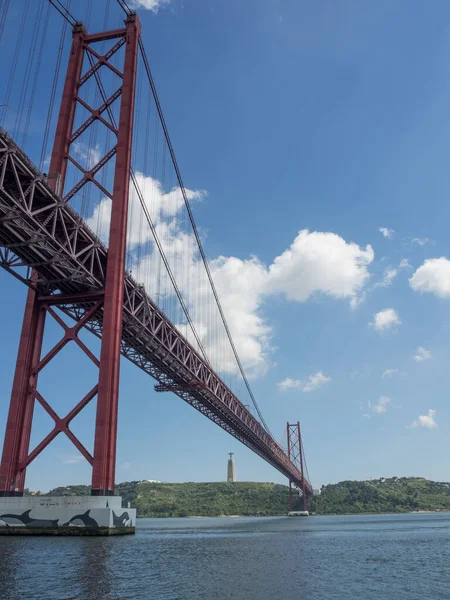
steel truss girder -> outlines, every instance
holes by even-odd
[[[0,157],[7,156],[0,168],[0,247],[7,251],[14,245],[14,253],[23,264],[34,266],[39,279],[21,279],[41,294],[52,295],[58,291],[64,294],[81,294],[85,299],[59,305],[60,309],[77,321],[81,320],[94,305],[96,301],[85,296],[103,290],[107,256],[107,249],[76,213],[53,192],[42,175],[4,131],[0,129]],[[246,408],[150,298],[142,287],[126,272],[124,288],[123,320],[121,354],[165,386],[174,386],[174,393],[239,440],[281,472],[298,487],[305,487],[307,493],[312,493],[312,488],[301,472],[279,445]],[[102,338],[103,310],[101,306],[85,323],[85,327]],[[1,221],[11,210],[18,214],[13,220]],[[184,388],[193,384],[201,384],[197,390]]]

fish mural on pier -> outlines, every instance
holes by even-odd
[[[78,515],[73,516],[66,524],[65,522],[63,526],[92,527],[99,527],[98,522],[90,516],[90,510],[87,510],[85,513]]]
[[[59,519],[52,520],[46,519],[34,519],[30,517],[30,513],[32,509],[30,509],[19,515],[11,514],[6,514],[0,515],[0,525],[7,526],[14,526],[37,527],[57,527],[58,525]]]
[[[61,518],[34,518],[30,513],[34,511],[39,516],[39,506],[21,513],[7,512],[0,514],[0,529],[13,528],[33,528],[37,529],[44,528],[86,528],[90,529],[115,527],[120,528],[133,528],[133,519],[129,512],[122,509],[122,511],[115,514],[114,510],[104,510],[90,509],[78,514],[73,510],[69,512],[65,509],[60,509],[56,508],[55,512],[45,511],[49,517],[58,516]],[[97,518],[91,516],[92,511]],[[111,511],[112,513],[112,524],[111,521]]]
[[[115,527],[128,527],[132,525],[132,520],[128,512],[123,512],[121,516],[117,516],[114,511],[112,511],[113,517],[113,523]]]

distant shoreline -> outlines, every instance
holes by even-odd
[[[227,517],[232,518],[255,517],[279,517],[288,516],[289,506],[289,489],[286,485],[264,482],[205,482],[163,483],[148,481],[133,481],[116,484],[116,494],[122,497],[123,506],[136,506],[139,518],[201,518]],[[321,486],[320,490],[308,499],[308,509],[311,515],[318,516],[400,514],[423,514],[450,511],[450,482],[437,482],[418,477],[396,478],[364,481],[347,480],[338,483]],[[61,496],[68,495],[90,495],[91,487],[83,485],[52,489],[49,495]]]
[[[429,514],[450,513],[450,508],[445,509],[429,510],[425,510],[381,512],[369,512],[347,513],[326,513],[322,514],[318,513],[310,513],[310,516],[330,517],[341,516],[354,516],[377,515],[395,515],[418,514]],[[261,518],[288,517],[287,510],[286,513],[275,514],[271,515],[247,515],[195,515],[179,517],[157,516],[138,516],[137,519],[196,519],[219,518]]]

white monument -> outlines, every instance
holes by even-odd
[[[228,465],[227,472],[227,482],[232,483],[236,482],[236,476],[235,463],[232,457],[234,453],[230,452],[229,455]]]

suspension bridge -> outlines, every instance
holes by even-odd
[[[0,42],[4,51],[0,115],[0,266],[29,287],[28,291],[0,466],[0,496],[10,503],[23,499],[26,469],[59,434],[63,432],[92,467],[92,497],[108,499],[114,495],[120,364],[122,355],[156,380],[156,392],[171,392],[198,410],[287,477],[291,490],[291,510],[295,500],[292,488],[300,490],[304,500],[312,491],[306,467],[299,424],[287,426],[287,449],[276,441],[262,415],[250,386],[235,338],[237,329],[230,326],[190,206],[205,193],[184,187],[150,69],[138,15],[122,0],[105,0],[104,23],[92,23],[92,0],[86,0],[85,15],[72,14],[69,3],[58,0],[23,1],[20,16],[8,0],[0,3]],[[98,369],[97,382],[66,415],[58,414],[39,388],[39,376],[68,343],[76,345]],[[88,449],[70,428],[72,420],[96,398],[95,428],[92,449]],[[36,402],[48,413],[54,423],[53,430],[33,448],[29,448]],[[43,352],[44,331],[51,320],[60,325],[63,335],[53,347]],[[79,335],[85,329],[101,340],[98,357]],[[32,125],[36,120],[44,125],[36,132]]]

